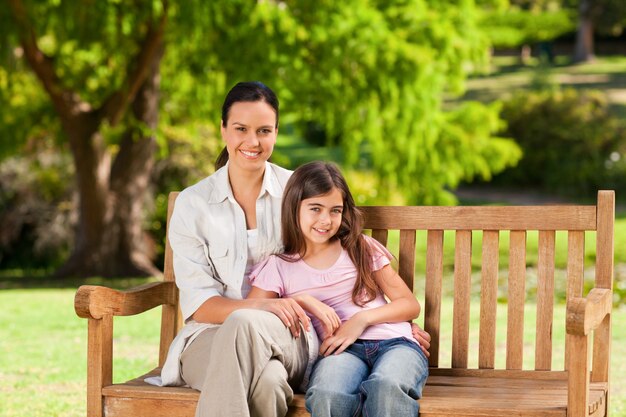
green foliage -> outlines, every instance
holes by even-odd
[[[284,114],[296,115],[295,120],[322,124],[330,142],[338,140],[346,151],[348,165],[356,166],[362,144],[367,143],[372,150],[371,159],[382,189],[399,187],[412,202],[450,202],[450,195],[443,190],[475,175],[488,176],[498,171],[497,165],[515,163],[514,149],[495,137],[492,145],[493,130],[483,128],[465,132],[467,119],[493,127],[493,110],[477,104],[457,110],[451,115],[443,114],[441,98],[444,93],[461,93],[466,75],[486,64],[488,41],[479,28],[478,12],[471,1],[447,1],[432,3],[424,0],[392,1],[368,4],[355,0],[341,2],[298,0],[277,3],[240,0],[229,2],[206,2],[198,0],[171,4],[168,10],[167,49],[162,66],[163,94],[161,128],[202,121],[218,124],[220,102],[225,92],[238,80],[261,79],[278,91]],[[66,88],[80,92],[81,98],[95,106],[121,85],[139,45],[138,41],[160,12],[160,2],[144,0],[134,4],[109,0],[82,7],[66,1],[27,2],[26,6],[44,52],[54,57],[55,70]],[[109,131],[106,137],[115,143],[116,131]],[[463,164],[450,158],[464,154]],[[438,160],[438,167],[431,168],[430,160]],[[162,150],[166,147],[161,134]]]
[[[514,138],[522,147],[524,155],[519,165],[500,175],[499,180],[509,184],[526,185],[575,196],[588,196],[593,197],[598,188],[623,188],[626,184],[622,175],[626,172],[622,158],[626,144],[626,124],[610,112],[605,95],[598,91],[579,91],[572,89],[533,92],[521,92],[503,103],[502,117],[509,124],[503,134]]]
[[[0,117],[0,160],[21,151],[28,140],[32,143],[40,141],[57,141],[60,124],[53,111],[52,106],[32,73],[21,71],[14,71],[10,72],[0,66]]]
[[[559,36],[574,30],[576,25],[574,14],[570,10],[561,9],[548,11],[536,10],[524,10],[513,6],[504,10],[488,11],[483,15],[482,26],[492,45],[497,48],[511,48],[540,42],[551,41]]]
[[[425,0],[399,0],[382,2],[289,0],[285,2],[261,2],[246,0],[219,2],[192,0],[181,2],[102,0],[104,1],[24,0],[24,8],[38,47],[46,54],[64,97],[80,99],[81,111],[99,108],[113,93],[125,89],[127,77],[137,69],[137,53],[142,47],[142,40],[167,6],[166,49],[161,65],[161,95],[158,134],[161,161],[155,173],[156,207],[156,216],[147,220],[147,226],[162,232],[163,195],[172,189],[180,189],[209,171],[219,145],[214,133],[220,119],[220,105],[226,91],[238,80],[260,79],[278,91],[282,108],[281,119],[295,124],[312,122],[322,125],[330,143],[342,145],[348,168],[362,167],[363,151],[373,169],[378,198],[396,199],[396,189],[405,194],[405,202],[433,204],[454,202],[447,190],[474,177],[486,178],[516,162],[520,153],[511,141],[493,136],[498,127],[497,108],[474,103],[445,112],[442,105],[442,95],[462,93],[466,76],[485,67],[489,43],[479,28],[479,14],[472,0],[429,2]],[[0,133],[12,139],[1,145],[0,159],[20,151],[25,143],[39,143],[44,139],[62,149],[67,137],[55,112],[38,81],[31,74],[18,40],[19,28],[7,7],[0,9],[0,44],[6,52],[0,56],[0,104],[4,106],[0,119]],[[137,123],[127,114],[119,124],[101,124],[96,136],[105,138],[107,145],[101,151],[109,154],[105,160],[115,161],[121,135]],[[199,134],[196,127],[204,125],[210,134]]]
[[[348,153],[350,163],[355,165],[361,142],[370,142],[374,151],[372,156],[378,174],[388,186],[400,185],[413,201],[451,201],[442,188],[452,187],[462,178],[472,177],[475,167],[466,169],[448,158],[443,165],[455,168],[445,172],[429,169],[428,155],[443,152],[449,140],[439,138],[455,130],[456,144],[469,143],[469,135],[463,140],[458,140],[462,131],[455,128],[456,118],[441,117],[440,95],[445,91],[461,91],[463,78],[471,66],[479,65],[485,56],[486,43],[475,26],[474,13],[470,3],[430,6],[418,0],[410,4],[392,3],[376,8],[350,2],[334,4],[293,0],[283,7],[268,3],[232,2],[227,4],[193,2],[172,5],[168,50],[162,67],[163,83],[162,126],[189,123],[199,119],[219,121],[219,103],[226,90],[237,80],[254,78],[264,80],[278,91],[285,109],[303,120],[322,124],[329,137],[340,140]],[[487,148],[472,146],[458,152],[475,156],[483,174],[491,161],[515,161],[510,157],[496,158],[490,157],[498,146]],[[472,117],[490,119],[490,110],[475,106]],[[488,138],[491,132],[482,130],[483,137]],[[245,22],[237,26],[231,22]]]
[[[23,0],[24,7],[35,32],[38,36],[38,45],[47,56],[54,58],[54,69],[66,89],[80,92],[81,99],[96,106],[106,97],[121,86],[128,68],[132,68],[134,55],[140,47],[139,43],[148,29],[148,24],[158,17],[161,9],[160,2],[152,0],[141,0],[130,2],[114,0],[93,1]],[[5,5],[0,20],[8,22],[9,32],[0,32],[3,41],[16,44],[18,29],[8,13],[9,8]],[[9,56],[2,56],[0,62],[4,59],[15,60]]]
[[[595,29],[601,34],[613,36],[620,36],[626,26],[626,3],[622,0],[596,0],[592,2],[591,15],[595,25]]]
[[[235,1],[226,4],[210,2],[193,4],[193,15],[187,5],[177,5],[176,18],[187,22],[185,36],[190,41],[177,48],[178,59],[185,58],[191,65],[174,65],[174,71],[189,71],[190,77],[200,77],[215,88],[204,103],[210,102],[214,111],[205,114],[211,120],[219,120],[219,99],[238,80],[261,79],[278,91],[283,113],[304,126],[314,124],[322,127],[328,144],[340,143],[345,150],[347,166],[358,166],[363,145],[367,143],[382,195],[389,188],[399,187],[411,202],[433,203],[452,201],[444,189],[454,187],[459,180],[496,172],[493,161],[506,161],[505,165],[514,164],[514,148],[495,138],[498,145],[490,144],[494,130],[477,128],[465,133],[464,120],[469,118],[488,127],[495,113],[487,107],[478,104],[457,110],[453,116],[444,116],[440,99],[445,92],[461,92],[466,74],[483,66],[487,55],[487,41],[477,26],[477,12],[471,2],[444,1],[435,4],[421,0],[382,2],[368,5],[356,0],[341,2],[294,0],[283,3]],[[474,161],[467,167],[451,158],[465,154]],[[438,168],[430,164],[433,159],[441,161]],[[461,146],[452,151],[448,146]]]
[[[619,36],[623,31],[626,24],[626,3],[622,0],[564,0],[564,6],[574,11],[579,13],[581,8],[581,3],[585,3],[585,14],[592,20],[594,27],[594,31],[601,34],[611,36]]]

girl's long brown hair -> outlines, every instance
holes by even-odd
[[[343,210],[341,224],[337,233],[332,239],[339,239],[342,246],[348,253],[357,270],[357,278],[352,293],[352,299],[357,305],[361,306],[375,298],[380,292],[372,274],[372,255],[370,247],[363,235],[363,217],[356,205],[345,180],[340,171],[334,164],[316,161],[301,165],[289,179],[283,194],[281,223],[282,227],[282,237],[285,248],[285,255],[297,255],[296,261],[306,255],[306,242],[301,230],[299,219],[299,213],[301,202],[306,199],[329,193],[334,187],[341,192],[343,199]],[[280,256],[285,260],[294,261],[293,256]]]

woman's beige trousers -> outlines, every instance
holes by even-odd
[[[304,374],[309,358],[307,340],[303,330],[299,338],[294,338],[278,317],[272,313],[259,310],[244,309],[233,312],[221,326],[203,331],[182,354],[181,359],[183,380],[193,388],[201,391],[195,417],[285,417],[287,408],[293,397],[293,387],[299,386]]]

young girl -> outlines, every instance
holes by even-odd
[[[253,288],[249,297],[291,297],[310,315],[321,342],[319,352],[321,357],[314,366],[306,396],[306,407],[313,417],[330,416],[417,416],[419,406],[416,399],[420,397],[428,372],[428,362],[418,343],[412,336],[409,321],[419,316],[420,305],[399,276],[390,266],[391,255],[380,243],[362,233],[362,219],[343,176],[333,164],[313,162],[297,168],[284,189],[282,208],[282,227],[284,254],[272,256],[255,268],[250,277]]]

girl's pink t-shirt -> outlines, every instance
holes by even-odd
[[[307,294],[321,301],[334,309],[343,323],[359,311],[378,307],[387,304],[386,298],[381,294],[362,307],[355,304],[352,300],[352,292],[357,276],[357,269],[344,248],[334,265],[327,269],[321,270],[313,268],[300,259],[294,262],[287,261],[275,255],[260,263],[255,267],[250,275],[251,284],[263,290],[276,292],[281,297],[288,297],[303,294]],[[412,335],[410,324],[406,322],[380,323],[379,324],[368,327],[359,338],[369,340],[382,340],[400,337],[406,338],[417,343]],[[372,263],[373,271],[377,271],[390,264],[391,255],[385,247],[371,237],[364,235],[372,250]],[[310,316],[320,339],[323,338],[323,328],[320,321],[314,317]]]

